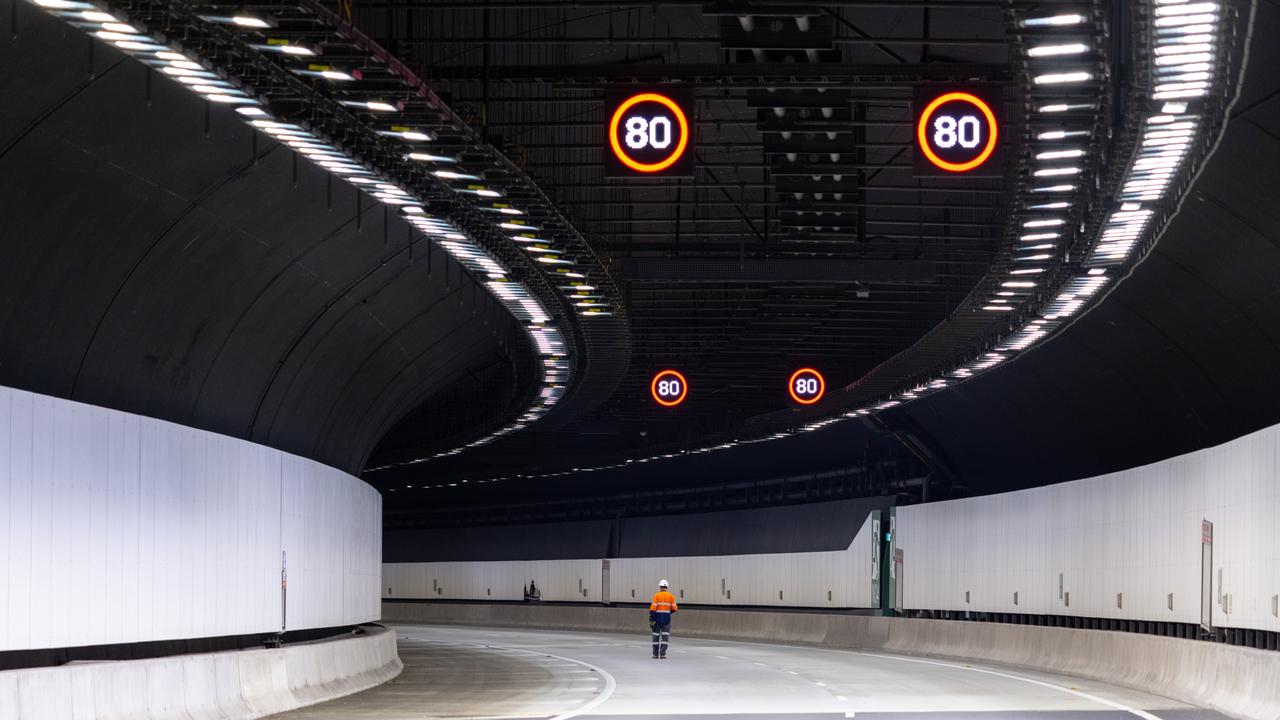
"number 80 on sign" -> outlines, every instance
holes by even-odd
[[[825,379],[819,371],[811,368],[801,368],[792,374],[788,382],[788,393],[795,402],[802,405],[811,405],[817,403],[825,393]]]
[[[652,398],[660,405],[666,407],[674,407],[681,404],[686,398],[688,393],[688,383],[684,376],[678,371],[671,369],[666,369],[655,374],[652,378],[650,388]]]

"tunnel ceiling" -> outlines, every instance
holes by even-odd
[[[328,61],[364,67],[368,88],[419,92],[501,160],[484,182],[514,178],[526,202],[551,204],[545,214],[608,287],[609,333],[570,325],[571,399],[556,413],[488,447],[426,462],[435,453],[506,426],[537,397],[565,390],[547,377],[528,332],[445,253],[422,252],[405,220],[249,129],[231,113],[19,3],[0,93],[24,100],[0,107],[0,163],[10,182],[0,194],[7,229],[0,382],[194,425],[273,445],[355,471],[383,490],[400,492],[392,507],[494,498],[462,480],[561,470],[819,423],[787,402],[785,379],[797,366],[818,366],[852,403],[882,399],[1010,341],[1020,316],[976,312],[1013,265],[1032,180],[1033,133],[1044,130],[1045,94],[1035,95],[1020,57],[1025,14],[1061,8],[965,0],[912,3],[591,2],[359,2],[332,9],[310,2],[236,6],[282,20],[269,31],[299,43],[325,43]],[[1274,219],[1265,203],[1243,202],[1275,188],[1274,162],[1251,173],[1223,169],[1275,150],[1273,91],[1257,78],[1235,110],[1221,151],[1158,250],[1097,311],[1008,367],[900,407],[804,437],[644,467],[521,485],[517,494],[534,500],[599,488],[688,484],[715,478],[847,465],[888,438],[909,437],[917,458],[959,492],[1006,486],[1052,457],[1057,464],[1035,481],[1106,469],[1202,444],[1272,419],[1238,397],[1272,352]],[[1087,155],[1096,196],[1124,180],[1111,153],[1131,154],[1140,130],[1129,89],[1149,81],[1129,42],[1127,5],[1093,2],[1080,17],[1093,76],[1062,117],[1106,138]],[[603,96],[611,91],[671,84],[691,93],[697,169],[686,179],[661,184],[604,179]],[[1001,177],[932,181],[912,173],[913,90],[949,84],[991,88],[1005,123]],[[651,374],[668,366],[686,372],[697,395],[677,412],[661,412],[648,397]],[[1050,273],[1080,272],[1091,241],[1078,240]],[[1083,239],[1106,217],[1094,197],[1074,217]],[[317,77],[311,89],[322,102],[343,96]],[[1204,248],[1206,235],[1239,245],[1238,254]],[[564,299],[552,321],[585,313]],[[1152,417],[1115,427],[1133,406]],[[1114,396],[1125,411],[1091,417]],[[1080,449],[1064,463],[1042,448]],[[1229,18],[1249,17],[1251,3],[1232,4]],[[1220,352],[1228,331],[1241,352]]]
[[[1052,339],[1014,362],[927,398],[880,413],[876,421],[853,422],[790,439],[588,474],[523,479],[502,454],[441,466],[413,491],[396,484],[414,480],[408,475],[395,477],[393,506],[405,509],[500,505],[507,498],[526,505],[705,486],[855,466],[864,462],[869,448],[889,437],[908,436],[930,456],[927,471],[947,476],[944,489],[955,494],[994,492],[1109,472],[1215,444],[1280,421],[1280,396],[1270,371],[1280,363],[1280,287],[1273,279],[1280,268],[1280,217],[1272,200],[1280,191],[1280,83],[1267,69],[1280,64],[1275,44],[1257,41],[1280,31],[1280,14],[1272,4],[1260,3],[1241,94],[1231,110],[1221,142],[1153,252],[1097,307]],[[628,433],[632,444],[660,445],[638,430],[659,434],[663,416],[644,412],[641,399],[618,395],[617,421],[602,412],[579,427],[587,442],[607,446]],[[550,434],[522,447],[530,476],[542,469],[566,469],[590,456],[578,441]],[[529,58],[564,58],[567,52],[613,53],[639,61],[665,50],[589,47],[527,50]],[[585,209],[607,214],[591,203],[614,189],[562,189]],[[669,337],[642,329],[643,309],[637,309],[638,347],[660,348]],[[491,112],[536,115],[544,105],[530,101],[510,109],[493,103]],[[758,352],[786,360],[791,346],[769,345],[765,336],[756,339]],[[920,9],[884,10],[919,32]],[[659,350],[635,369],[632,387],[659,363]],[[512,121],[501,129],[533,144],[536,133]],[[638,33],[670,32],[661,23],[643,22],[625,26]],[[692,17],[670,25],[686,37],[699,27]],[[775,191],[763,188],[752,206],[763,213]],[[686,247],[663,251],[677,258],[700,247],[691,237]],[[557,178],[553,154],[544,173],[553,188]],[[493,44],[490,68],[506,66],[495,60],[507,46]],[[666,213],[681,205],[670,194],[659,206]],[[692,302],[676,311],[691,318],[701,310]],[[523,84],[514,81],[489,93],[512,93]],[[877,15],[860,8],[852,16],[860,22]],[[596,230],[623,242],[623,230]],[[493,484],[476,485],[476,478],[506,478]],[[767,302],[753,308],[750,318],[759,318]],[[826,311],[839,303],[813,301]],[[899,309],[910,314],[918,309],[910,302]],[[705,32],[720,26],[704,18]],[[715,423],[689,411],[695,422]],[[733,337],[749,342],[749,329]],[[859,344],[843,337],[845,350]],[[762,385],[745,394],[759,398]],[[567,116],[575,106],[557,105]],[[528,163],[539,157],[530,148]]]
[[[23,2],[12,11],[16,24],[0,46],[5,71],[0,80],[0,217],[4,217],[0,271],[0,384],[147,415],[267,444],[356,472],[396,420],[408,415],[429,439],[418,447],[465,442],[525,408],[535,373],[527,336],[517,322],[440,251],[410,249],[408,225],[304,160],[259,136],[226,106],[208,104],[182,87]],[[414,410],[425,403],[438,412],[425,422]]]
[[[602,256],[622,289],[633,337],[630,369],[609,401],[556,427],[536,426],[484,451],[426,468],[382,469],[413,457],[408,447],[375,455],[365,478],[434,476],[454,468],[519,468],[559,459],[627,456],[654,447],[694,445],[709,435],[750,430],[755,419],[788,408],[787,377],[799,366],[821,367],[831,388],[846,386],[914,343],[949,317],[988,272],[1003,243],[1009,187],[1000,176],[959,183],[913,178],[911,98],[916,85],[944,82],[991,83],[1012,129],[1021,113],[1001,3],[946,2],[877,7],[852,2],[820,7],[789,3],[500,3],[485,10],[484,2],[356,2],[352,22],[412,67],[463,116],[532,176]],[[695,98],[697,172],[675,183],[604,180],[603,98],[608,89],[662,86],[689,87]],[[685,373],[695,394],[678,413],[656,412],[648,384],[653,373],[669,366]],[[744,264],[763,261],[775,274],[765,281],[741,282],[732,273]],[[731,278],[688,280],[718,262]],[[823,277],[804,262],[830,270]]]

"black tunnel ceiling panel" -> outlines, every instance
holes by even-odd
[[[255,133],[223,106],[210,106],[174,84],[27,5],[19,6],[19,35],[0,50],[6,71],[0,78],[0,97],[22,100],[0,104],[0,213],[5,219],[0,285],[0,383],[179,422],[267,444],[357,472],[387,427],[401,416],[481,373],[496,385],[477,387],[473,402],[488,406],[474,433],[516,410],[534,375],[523,330],[439,249],[411,240],[409,226],[316,168]],[[468,429],[439,416],[435,435],[464,436]]]
[[[959,492],[994,492],[1106,473],[1217,444],[1280,421],[1280,385],[1274,378],[1280,359],[1280,206],[1280,91],[1280,46],[1264,41],[1280,33],[1280,9],[1265,3],[1259,5],[1243,85],[1219,145],[1153,252],[1098,307],[1025,356],[942,392],[881,413],[885,427],[846,423],[780,441],[590,473],[542,478],[519,477],[500,471],[506,478],[492,487],[520,497],[522,503],[565,501],[583,494],[634,493],[650,488],[694,487],[851,465],[868,438],[897,432],[912,433],[958,476]],[[494,502],[497,494],[480,488],[435,488],[417,498],[438,508],[452,502]]]
[[[543,424],[501,442],[470,463],[443,462],[417,472],[432,475],[491,466],[512,470],[630,457],[651,447],[695,446],[710,433],[756,432],[750,419],[787,407],[786,379],[799,363],[815,363],[827,370],[830,388],[848,385],[943,322],[989,269],[1001,246],[1009,183],[999,177],[956,182],[914,179],[911,172],[912,90],[918,83],[994,82],[1012,126],[1021,115],[1002,3],[898,7],[667,3],[630,3],[590,8],[559,1],[489,9],[482,3],[419,4],[393,1],[353,4],[353,23],[411,66],[479,131],[533,177],[590,242],[619,282],[633,333],[631,367],[608,402],[552,430]],[[604,98],[613,90],[665,87],[693,91],[698,168],[696,176],[676,181],[616,181],[603,178]],[[679,413],[655,413],[647,388],[652,372],[669,366],[687,372],[692,394]],[[367,479],[381,482],[378,456]]]
[[[1280,34],[1280,12],[1272,5],[1260,4],[1245,84],[1222,141],[1175,220],[1150,257],[1093,312],[1085,316],[1061,336],[1009,366],[900,410],[945,449],[973,490],[987,492],[1114,471],[1221,443],[1280,421],[1280,282],[1280,159],[1280,80],[1271,69],[1280,66],[1280,47],[1260,39]]]

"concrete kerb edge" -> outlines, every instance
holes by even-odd
[[[678,632],[683,636],[734,641],[769,642],[807,647],[875,651],[946,660],[975,660],[1012,670],[1030,670],[1110,683],[1216,711],[1245,720],[1280,720],[1280,653],[1190,640],[1105,631],[986,623],[810,613],[767,613],[718,610],[704,613],[688,608],[682,612]],[[384,603],[384,622],[644,634],[643,612],[633,608],[415,603]]]
[[[394,679],[403,669],[396,647],[394,630],[378,628],[361,635],[282,648],[221,652],[139,660],[84,663],[0,672],[0,716],[8,720],[79,720],[83,718],[113,718],[133,720],[200,720],[216,718],[250,720],[355,693]]]

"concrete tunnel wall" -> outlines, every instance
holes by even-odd
[[[0,387],[0,495],[7,503],[0,520],[0,651],[86,646],[263,633],[359,624],[380,618],[381,496],[361,480],[328,466],[264,446],[155,419]],[[287,569],[287,600],[282,588],[282,572]]]
[[[1280,632],[1280,537],[1270,520],[1280,515],[1280,428],[1279,424],[1214,447],[1108,475],[1010,493],[897,508],[893,543],[903,553],[903,609],[1066,616],[1194,624],[1200,622],[1202,522],[1212,523],[1212,622],[1213,626]],[[692,604],[875,608],[876,564],[869,559],[875,541],[863,514],[845,519],[847,533],[860,528],[854,541],[844,553],[783,553],[688,557],[612,558],[607,588],[600,560],[544,560],[533,566],[518,562],[390,563],[384,565],[383,598],[454,599],[520,599],[523,586],[536,578],[546,600],[597,600],[622,603],[644,601],[659,577],[670,577],[674,591],[686,590],[683,601]],[[736,523],[733,532],[751,535],[752,524]],[[726,597],[720,580],[735,592]],[[520,533],[541,532],[532,526]]]
[[[647,602],[659,578],[668,578],[678,602],[712,605],[752,605],[789,607],[870,608],[877,606],[873,587],[878,549],[873,517],[863,508],[853,540],[842,550],[786,553],[568,560],[461,562],[388,563],[383,566],[383,598],[494,600],[522,600],[526,584],[535,580],[544,601]]]

